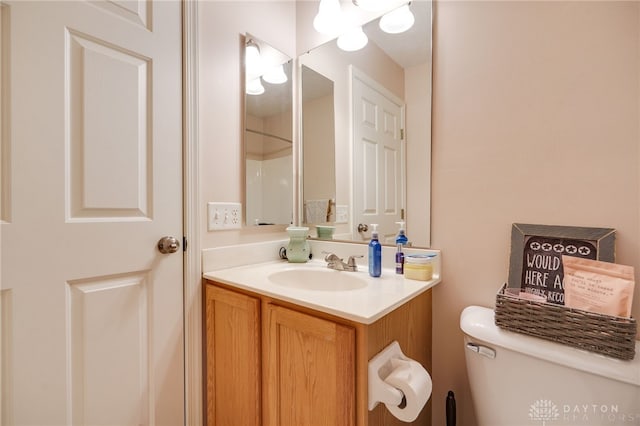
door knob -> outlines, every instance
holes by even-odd
[[[165,236],[159,240],[157,246],[159,251],[163,254],[168,254],[176,252],[180,246],[179,240],[174,237],[169,236]]]
[[[367,232],[368,230],[368,225],[366,224],[358,224],[357,230],[359,231],[357,232]]]

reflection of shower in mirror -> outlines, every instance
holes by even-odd
[[[267,43],[247,33],[245,47],[245,84],[244,148],[245,170],[245,220],[247,226],[291,224],[293,215],[293,174],[292,85],[291,81],[292,63],[290,58]]]

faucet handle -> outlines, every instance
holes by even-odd
[[[349,256],[347,264],[350,268],[354,268],[354,271],[356,267],[357,267],[355,259],[358,258],[362,258],[365,256],[361,255],[351,255],[353,256]]]
[[[325,261],[329,262],[342,261],[341,257],[340,259],[336,254],[330,252],[324,251],[321,253],[326,255],[324,259]]]

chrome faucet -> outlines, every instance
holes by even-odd
[[[340,271],[348,271],[353,272],[357,271],[357,266],[355,258],[359,258],[363,257],[362,255],[358,256],[349,256],[347,263],[346,263],[334,253],[322,252],[326,254],[324,259],[327,263],[328,268]]]

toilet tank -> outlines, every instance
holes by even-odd
[[[494,310],[471,305],[463,310],[460,320],[460,326],[464,334],[465,354],[468,375],[478,426],[578,425],[583,426],[640,425],[640,341],[636,341],[636,356],[634,360],[625,361],[612,358],[529,336],[500,329],[494,323]]]

